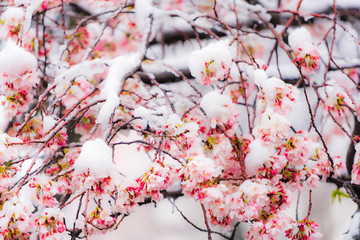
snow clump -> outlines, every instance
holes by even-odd
[[[295,59],[302,68],[304,74],[311,74],[313,71],[318,69],[320,61],[320,58],[315,45],[313,44],[311,34],[306,28],[302,27],[297,29],[290,33],[289,38],[289,44],[293,51],[295,56]]]
[[[110,175],[112,170],[114,169],[114,165],[112,159],[112,151],[110,147],[101,139],[94,140],[86,141],[82,147],[81,152],[79,156],[74,165],[75,171],[77,173],[85,173],[88,171],[91,176],[97,178],[104,178]]]
[[[218,80],[222,80],[230,73],[230,69],[232,62],[232,57],[228,47],[228,41],[220,41],[215,43],[210,44],[202,49],[193,51],[190,57],[188,64],[191,73],[199,83],[206,85],[213,84]]]
[[[253,176],[257,175],[258,170],[263,167],[266,162],[269,161],[271,154],[269,150],[262,143],[260,139],[256,139],[250,143],[249,146],[249,150],[250,150],[245,159],[245,163],[247,175],[249,176]]]
[[[217,124],[227,124],[232,126],[236,121],[236,117],[238,116],[238,112],[237,112],[234,104],[229,96],[220,94],[216,91],[213,91],[206,94],[202,99],[200,105],[205,112],[210,121],[211,128],[215,128]]]

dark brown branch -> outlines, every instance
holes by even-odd
[[[355,145],[353,141],[352,140],[348,150],[346,160],[346,166],[349,176],[351,176],[351,173],[354,162],[355,153],[356,153],[355,149]],[[360,135],[360,123],[357,119],[357,117],[354,117],[354,121],[355,121],[354,127],[352,135],[354,136],[356,135]]]
[[[159,44],[164,45],[170,45],[176,43],[180,42],[179,41],[183,42],[191,39],[195,39],[197,34],[200,40],[208,39],[212,38],[210,34],[204,32],[196,34],[196,32],[192,30],[187,30],[183,31],[178,29],[175,30],[170,32],[160,32],[150,43],[150,45],[154,45]],[[211,31],[219,37],[223,37],[227,35],[226,33],[219,31],[215,29],[210,29]]]
[[[155,73],[155,78],[158,83],[170,83],[174,82],[183,81],[184,79],[180,76],[176,76],[172,73],[168,72],[162,72],[158,73]],[[140,76],[141,80],[146,84],[152,84],[150,77],[147,74],[140,72],[135,73]],[[185,69],[181,70],[178,70],[182,73],[188,78],[192,78],[191,74],[189,70],[190,69]]]

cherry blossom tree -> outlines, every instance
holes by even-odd
[[[312,217],[311,191],[322,181],[337,185],[332,197],[348,197],[360,205],[360,122],[360,100],[359,89],[360,53],[358,33],[360,29],[360,2],[348,0],[135,0],[8,0],[0,2],[0,36],[1,40],[0,63],[0,239],[89,239],[92,234],[117,229],[124,219],[147,204],[169,200],[183,218],[200,231],[206,232],[209,240],[216,235],[228,239],[237,239],[236,230],[241,222],[251,224],[245,239],[277,239],[281,236],[291,239],[320,239],[322,235]],[[150,167],[137,178],[132,178],[115,164],[119,157],[114,150],[121,145],[133,145],[148,155]],[[176,199],[192,198],[199,203],[206,228],[195,226],[177,206]],[[301,191],[309,191],[307,215],[292,217],[287,210]],[[346,239],[359,238],[360,215],[356,212]],[[344,153],[332,148],[339,141],[346,144]],[[63,213],[68,206],[76,210],[71,217]],[[124,138],[129,132],[136,135],[135,139]]]

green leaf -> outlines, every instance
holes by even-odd
[[[9,161],[8,161],[3,164],[5,167],[9,167],[12,163],[14,161],[11,160]]]
[[[331,194],[332,204],[333,204],[336,198],[337,197],[339,201],[340,204],[341,202],[341,197],[349,198],[351,197],[347,194],[338,189],[334,190]]]

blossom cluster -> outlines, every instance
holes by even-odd
[[[305,74],[313,73],[313,71],[319,68],[320,57],[317,51],[316,47],[312,42],[312,38],[309,32],[306,28],[298,28],[292,32],[289,36],[289,44],[292,49],[295,56],[295,59]]]
[[[296,220],[288,211],[298,192],[316,188],[321,180],[345,181],[360,185],[359,145],[351,133],[360,118],[358,66],[342,68],[335,62],[346,62],[346,58],[338,59],[334,51],[340,52],[339,42],[331,45],[328,56],[324,53],[328,44],[329,31],[319,31],[326,26],[326,17],[314,18],[314,26],[297,27],[289,22],[275,28],[270,24],[271,13],[282,14],[282,10],[266,10],[265,6],[272,1],[254,6],[244,1],[225,1],[219,6],[213,1],[173,0],[169,1],[81,0],[14,0],[0,6],[0,239],[87,239],[92,234],[116,229],[125,217],[140,209],[145,204],[181,197],[192,198],[201,204],[209,234],[213,226],[220,226],[226,234],[235,230],[236,223],[247,222],[251,227],[245,239],[278,239],[282,233],[289,239],[319,239],[318,224],[310,219],[311,203],[307,216]],[[134,177],[122,167],[121,162],[137,163],[126,155],[130,152],[117,152],[118,145],[131,146],[148,156],[148,165]],[[333,135],[350,138],[355,146],[354,161],[349,163],[335,150],[329,151]],[[166,43],[171,37],[164,36],[170,31],[172,35],[180,34],[186,41],[182,43]],[[348,25],[349,30],[337,34],[349,38],[355,37]],[[300,124],[295,120],[305,110],[307,119]],[[245,28],[251,18],[256,18],[251,28]],[[185,58],[173,57],[180,51]],[[183,81],[169,84],[169,79]],[[187,40],[193,35],[196,41]],[[350,173],[344,172],[346,164]],[[290,8],[293,1],[286,1]],[[342,180],[333,179],[342,175]]]

